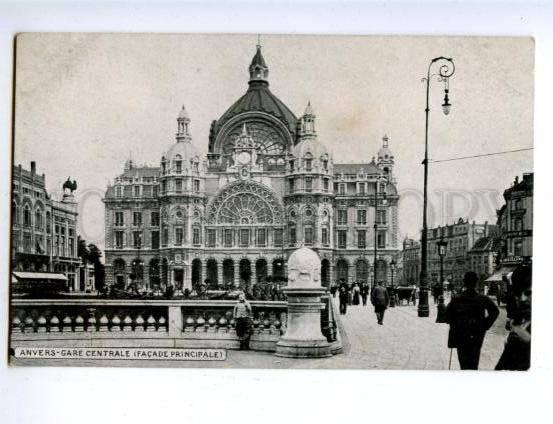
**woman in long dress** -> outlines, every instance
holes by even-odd
[[[352,300],[353,305],[359,305],[360,303],[360,289],[357,283],[355,283],[353,287],[353,302]]]

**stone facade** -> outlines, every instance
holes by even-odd
[[[479,239],[496,234],[497,226],[486,223],[480,224],[459,218],[459,220],[453,224],[435,228],[428,230],[428,270],[429,280],[431,284],[438,283],[440,278],[440,259],[437,242],[443,240],[447,242],[447,250],[444,260],[444,279],[458,287],[462,287],[464,274],[471,269],[471,262],[469,254]]]
[[[412,239],[406,238],[403,242],[403,283],[407,285],[418,285],[420,278],[421,253],[420,242],[416,241]]]
[[[53,200],[47,191],[45,185],[45,174],[37,175],[35,162],[31,162],[31,171],[25,169],[20,165],[13,167],[12,192],[12,271],[41,272],[54,272],[66,275],[68,282],[68,289],[72,291],[83,291],[87,289],[86,281],[80,281],[79,274],[79,269],[81,262],[77,254],[77,204],[72,194],[66,193],[61,201]]]
[[[314,110],[309,103],[300,119],[269,90],[268,69],[259,46],[250,66],[249,89],[219,119],[212,122],[207,157],[200,156],[192,143],[189,115],[184,106],[178,116],[176,142],[161,156],[160,167],[137,166],[128,160],[122,173],[108,187],[104,199],[105,207],[106,245],[105,252],[107,281],[123,286],[133,281],[144,287],[174,285],[176,289],[191,288],[205,280],[212,287],[262,282],[269,278],[282,279],[286,277],[286,262],[289,254],[300,246],[308,246],[321,256],[321,282],[327,286],[336,279],[372,281],[374,243],[378,251],[377,278],[387,280],[391,274],[389,264],[398,250],[398,197],[394,169],[394,159],[387,136],[383,138],[382,146],[372,161],[350,164],[335,164],[331,153],[317,137]]]

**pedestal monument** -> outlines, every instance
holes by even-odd
[[[306,358],[332,357],[330,345],[321,332],[321,310],[324,306],[321,302],[321,296],[325,293],[325,289],[321,286],[320,278],[321,274],[321,262],[317,253],[305,246],[292,253],[288,261],[288,286],[282,289],[287,294],[288,304],[288,312],[286,332],[277,343],[276,355],[284,357]]]

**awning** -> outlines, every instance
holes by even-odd
[[[67,277],[65,275],[57,273],[30,272],[12,272],[13,276],[18,280],[58,280],[67,281]]]
[[[497,271],[487,279],[484,281],[489,282],[499,282],[503,281],[503,276],[507,277],[509,280],[513,272],[516,267],[502,267],[501,269]]]

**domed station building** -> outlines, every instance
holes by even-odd
[[[377,249],[376,280],[389,281],[391,261],[400,248],[398,241],[398,195],[393,171],[394,157],[385,136],[377,157],[365,162],[344,164],[334,163],[331,152],[317,136],[314,108],[308,103],[303,115],[299,118],[269,90],[269,69],[262,54],[260,45],[249,67],[248,90],[222,116],[211,124],[207,157],[200,156],[195,148],[190,129],[191,120],[184,106],[178,115],[176,141],[160,158],[158,167],[138,166],[128,159],[122,173],[108,186],[105,196],[106,274],[108,282],[125,289],[132,284],[140,290],[172,286],[178,291],[195,288],[204,281],[212,289],[286,279],[286,260],[296,248],[307,246],[318,252],[321,259],[321,282],[325,287],[338,280],[374,282],[374,245]]]

